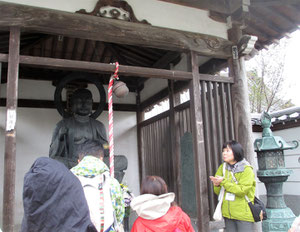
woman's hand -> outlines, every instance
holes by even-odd
[[[217,187],[221,185],[220,184],[223,180],[224,178],[220,176],[215,176],[217,177],[211,176],[210,175],[210,179],[213,183],[213,185]]]

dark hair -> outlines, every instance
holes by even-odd
[[[228,141],[223,144],[222,150],[228,147],[232,149],[234,157],[235,161],[239,162],[240,161],[244,159],[244,151],[241,144],[233,140],[229,141]]]
[[[158,196],[163,194],[168,193],[168,189],[167,185],[163,179],[161,177],[157,176],[148,176],[143,179],[141,187],[141,194],[151,194],[156,195]]]
[[[79,145],[78,146],[78,150],[77,148],[79,158],[81,158],[85,156],[93,156],[99,158],[104,156],[104,150],[103,146],[101,142],[96,140],[86,140],[85,142]]]

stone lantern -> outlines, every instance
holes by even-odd
[[[271,129],[271,118],[268,113],[264,112],[261,118],[261,123],[263,130],[262,138],[255,140],[254,144],[255,150],[257,153],[259,170],[257,172],[257,176],[265,185],[267,193],[267,201],[266,210],[268,219],[262,222],[263,231],[281,231],[287,232],[295,218],[295,216],[291,209],[286,206],[282,192],[283,184],[292,172],[293,171],[285,168],[284,154],[284,150],[290,149],[294,149],[298,147],[298,142],[293,140],[294,146],[288,145],[280,136],[273,136]]]

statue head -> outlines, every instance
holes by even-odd
[[[75,114],[82,116],[89,116],[92,112],[93,101],[92,98],[92,92],[87,89],[77,89],[73,94],[71,98],[71,104],[72,112]]]

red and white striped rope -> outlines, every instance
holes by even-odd
[[[109,120],[109,153],[110,169],[110,173],[111,177],[114,177],[114,148],[113,129],[113,100],[112,96],[113,92],[113,87],[114,79],[118,79],[119,63],[117,62],[115,63],[116,67],[114,74],[110,77],[110,79],[108,89],[108,102]]]

